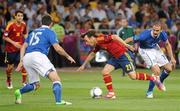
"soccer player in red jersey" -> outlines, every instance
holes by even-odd
[[[85,42],[89,45],[94,47],[94,48],[88,56],[83,64],[79,67],[77,71],[80,71],[84,69],[86,64],[94,58],[95,54],[98,50],[103,49],[110,53],[112,56],[104,67],[102,71],[103,79],[105,84],[108,91],[107,95],[105,95],[105,98],[114,99],[116,98],[115,94],[113,90],[112,79],[110,73],[114,70],[120,68],[122,68],[128,75],[132,80],[152,80],[156,84],[159,89],[164,91],[165,89],[164,85],[162,84],[157,76],[152,76],[148,74],[144,73],[136,72],[133,64],[133,60],[131,58],[130,53],[127,49],[133,50],[133,47],[125,43],[121,38],[116,35],[107,35],[99,34],[92,30],[87,32],[81,36]]]
[[[19,10],[18,9],[15,13],[15,19],[9,22],[8,25],[7,25],[3,35],[3,39],[5,40],[5,50],[6,54],[5,63],[7,63],[6,73],[7,77],[7,81],[6,81],[8,90],[13,88],[12,83],[11,77],[14,66],[14,64],[18,63],[19,62],[20,54],[20,49],[22,45],[24,42],[24,38],[27,33],[26,23],[23,20],[23,11]],[[26,81],[26,77],[27,75],[25,69],[22,69],[22,82],[24,85]]]

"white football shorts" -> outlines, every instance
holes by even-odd
[[[157,65],[160,67],[165,65],[165,64],[169,63],[168,59],[167,58],[164,53],[163,53],[158,45],[154,48],[150,49],[143,49],[139,47],[139,53],[143,59],[145,63],[147,68],[151,68],[152,66]]]
[[[32,83],[40,81],[39,75],[41,75],[43,77],[47,77],[47,75],[48,75],[50,71],[56,71],[56,70],[54,66],[50,61],[46,55],[42,53],[38,52],[33,52],[25,54],[25,56],[23,58],[23,65],[25,68],[27,72],[29,80],[29,83]]]

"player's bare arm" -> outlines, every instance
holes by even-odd
[[[125,41],[124,39],[125,43],[133,42],[131,41],[133,41],[133,37],[131,37],[127,38]]]
[[[167,50],[167,53],[171,60],[171,62],[173,66],[173,68],[175,68],[176,62],[176,61],[173,55],[171,45],[168,40],[165,42],[165,46]]]
[[[23,65],[22,62],[25,52],[26,49],[28,45],[26,42],[22,45],[20,52],[20,60],[18,65],[16,69],[16,71],[21,71]]]
[[[112,39],[115,40],[119,41],[121,43],[126,46],[126,47],[132,51],[136,50],[133,48],[135,47],[133,47],[130,45],[126,43],[126,42],[116,35],[112,35]]]
[[[84,70],[85,67],[87,63],[91,61],[95,56],[95,53],[93,52],[91,52],[88,56],[84,62],[77,70],[77,71],[81,71]]]
[[[10,43],[16,47],[20,49],[22,45],[18,42],[16,42],[12,40],[8,37],[3,37],[3,38],[5,41]]]
[[[76,63],[74,59],[68,54],[66,52],[58,43],[54,43],[56,44],[53,44],[53,46],[57,53],[64,56],[72,63]]]

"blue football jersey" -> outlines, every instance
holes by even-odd
[[[43,54],[47,55],[49,50],[49,47],[55,43],[58,43],[58,40],[57,40],[55,32],[51,30],[48,26],[43,26],[41,27],[36,29],[31,32],[28,36],[25,41],[28,45],[27,50],[26,48],[26,53],[34,52],[34,51],[43,53]]]
[[[140,48],[146,49],[151,48],[157,47],[155,46],[161,41],[166,42],[168,38],[168,37],[165,31],[161,31],[159,35],[157,36],[159,37],[154,37],[151,35],[151,31],[152,31],[150,28],[149,30],[145,30],[142,32],[137,36],[138,35],[133,36],[134,43],[135,42],[139,42]]]

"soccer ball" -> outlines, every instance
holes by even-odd
[[[97,87],[93,87],[90,91],[90,96],[93,98],[101,98],[102,94],[102,92],[101,88]]]

